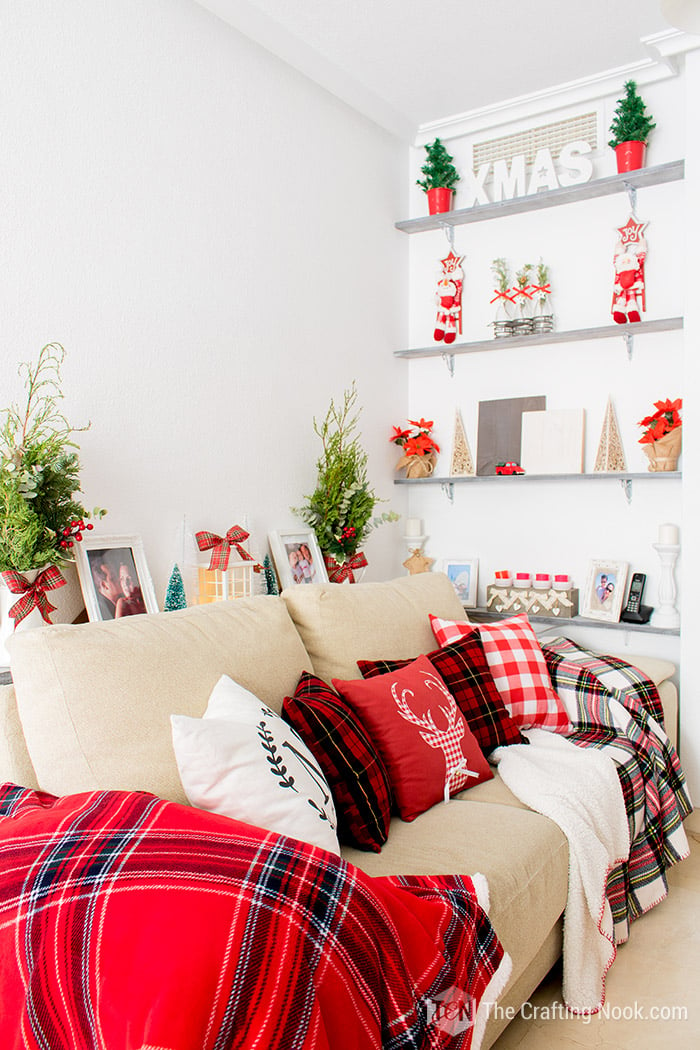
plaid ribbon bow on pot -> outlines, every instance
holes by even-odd
[[[334,556],[329,554],[324,554],[324,561],[327,569],[330,582],[341,583],[347,578],[351,584],[355,582],[354,570],[366,567],[368,563],[365,555],[361,552],[357,552],[353,557],[342,563],[338,563]]]
[[[234,547],[243,561],[254,561],[253,557],[240,545],[249,538],[249,533],[239,526],[234,524],[223,537],[208,531],[200,531],[195,534],[200,551],[212,550],[209,569],[227,571],[232,546]],[[260,572],[263,567],[256,563],[254,567],[254,572]]]
[[[12,594],[18,594],[22,596],[9,610],[8,616],[15,620],[14,629],[35,607],[39,610],[45,622],[51,624],[50,614],[57,609],[48,601],[45,591],[56,589],[66,584],[66,580],[56,566],[49,566],[40,572],[33,582],[29,582],[22,573],[12,570],[5,570],[1,574],[8,588]]]

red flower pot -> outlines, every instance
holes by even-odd
[[[429,214],[437,214],[451,211],[453,190],[445,187],[435,187],[427,191]]]
[[[618,144],[615,148],[617,163],[617,169],[619,173],[640,169],[644,166],[646,146],[645,142],[637,141],[629,141]]]

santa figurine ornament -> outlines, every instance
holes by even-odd
[[[462,332],[462,308],[461,304],[463,280],[463,271],[461,267],[462,259],[451,250],[445,258],[440,260],[441,272],[436,294],[437,313],[434,337],[435,341],[443,341],[447,344],[454,342],[457,334]]]
[[[646,308],[645,299],[645,282],[644,267],[647,250],[647,242],[643,235],[648,223],[638,221],[631,215],[626,224],[618,229],[619,238],[615,248],[614,264],[615,276],[612,304],[612,313],[615,322],[619,324],[639,322]]]

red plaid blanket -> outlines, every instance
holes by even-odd
[[[615,764],[622,789],[628,817],[631,845],[629,859],[611,872],[608,880],[607,895],[613,915],[616,945],[628,940],[630,922],[663,900],[668,892],[666,870],[689,855],[683,821],[693,809],[678,756],[663,729],[663,710],[656,685],[638,670],[619,658],[595,654],[564,638],[558,638],[542,647],[553,684],[564,702],[572,722],[571,740],[579,746],[597,748],[610,757]]]
[[[480,1027],[475,1011],[483,997],[493,1000],[504,980],[508,962],[468,878],[372,879],[322,850],[237,822],[133,792],[99,792],[59,798],[6,784],[0,790],[0,1047],[57,1050],[193,1050],[317,1048],[327,1050],[476,1047]]]

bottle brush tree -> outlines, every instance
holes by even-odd
[[[631,80],[625,83],[625,95],[618,100],[617,107],[609,130],[612,136],[608,144],[613,149],[621,143],[635,141],[646,143],[650,133],[657,125],[646,112],[645,103],[638,94],[636,83]]]
[[[433,143],[425,146],[427,155],[426,162],[420,169],[425,178],[417,180],[417,184],[426,192],[431,189],[443,187],[443,188],[454,189],[455,184],[459,181],[460,176],[452,162],[453,158],[447,151],[440,139],[436,138]]]

